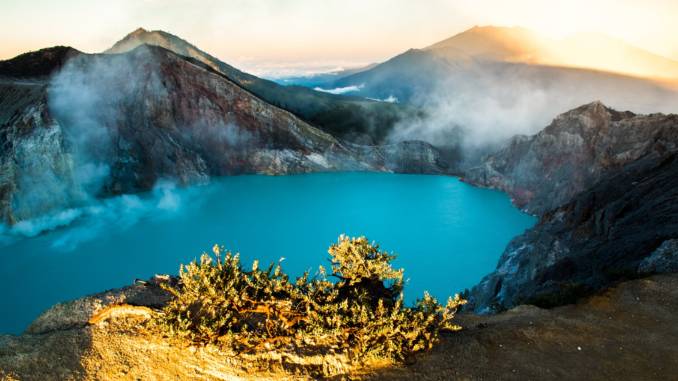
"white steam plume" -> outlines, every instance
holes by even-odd
[[[22,221],[10,227],[0,225],[0,247],[9,245],[21,239],[33,237],[50,231],[63,229],[50,244],[54,249],[62,251],[70,251],[75,249],[82,243],[93,240],[103,234],[109,234],[114,230],[119,231],[129,229],[143,219],[154,218],[174,217],[182,211],[182,205],[190,201],[191,205],[200,200],[196,195],[200,188],[194,188],[178,189],[171,180],[163,180],[158,182],[150,193],[135,195],[123,195],[93,202],[85,206],[63,210],[52,214]]]
[[[411,101],[424,108],[426,116],[401,121],[388,136],[390,141],[423,140],[439,146],[454,145],[449,137],[461,137],[461,145],[467,149],[488,148],[518,134],[534,134],[549,124],[557,115],[582,105],[598,100],[613,108],[643,113],[677,111],[678,97],[676,93],[648,82],[621,76],[602,74],[584,70],[570,70],[515,64],[474,64],[475,66],[452,70],[447,77],[440,78],[436,87],[429,93],[416,95]]]
[[[324,89],[320,87],[315,87],[314,90],[327,93],[338,95],[344,94],[352,92],[357,92],[364,88],[364,85],[352,85],[350,86],[342,87],[331,89]]]

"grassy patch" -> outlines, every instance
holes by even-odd
[[[452,321],[457,308],[466,302],[457,295],[443,306],[427,293],[412,307],[405,306],[403,300],[403,270],[390,266],[394,256],[383,251],[363,237],[353,239],[343,236],[329,248],[331,266],[329,273],[321,266],[312,278],[308,272],[292,282],[279,264],[273,264],[262,270],[256,260],[248,271],[242,267],[239,257],[215,245],[213,255],[204,254],[199,260],[181,267],[178,285],[164,287],[174,296],[157,319],[160,327],[172,336],[204,344],[210,343],[229,347],[235,350],[254,352],[280,349],[316,353],[346,353],[355,361],[369,358],[384,358],[401,361],[417,352],[431,348],[437,342],[439,331],[460,329]]]

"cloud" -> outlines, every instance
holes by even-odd
[[[335,76],[347,70],[363,67],[369,64],[362,61],[356,61],[336,60],[328,61],[306,60],[299,61],[281,60],[263,60],[252,58],[237,58],[230,61],[235,66],[241,68],[249,73],[260,77],[277,81],[283,81],[290,78],[308,78],[320,75],[325,76]]]
[[[676,104],[677,94],[636,79],[587,71],[545,67],[534,65],[491,63],[475,63],[467,68],[459,67],[439,77],[436,87],[415,94],[411,99],[412,103],[422,108],[424,115],[400,121],[390,133],[388,141],[423,140],[438,146],[460,145],[467,150],[486,149],[500,144],[515,135],[527,135],[536,133],[548,125],[557,115],[587,103],[598,100],[613,108],[638,112],[668,112]]]
[[[388,97],[381,99],[377,98],[373,98],[367,97],[367,99],[368,99],[380,102],[393,103],[398,103],[398,98],[393,95],[389,95]]]
[[[476,72],[473,77],[455,76],[442,80],[438,87],[427,94],[417,94],[417,103],[423,105],[425,116],[404,120],[398,123],[388,138],[392,141],[413,140],[423,140],[439,146],[460,144],[469,149],[482,148],[500,143],[514,135],[534,133],[547,124],[549,120],[564,109],[552,104],[550,95],[541,86],[534,86],[528,82],[516,81],[510,86],[498,78],[494,72]]]
[[[332,89],[324,89],[319,87],[315,87],[314,90],[318,91],[337,95],[344,94],[351,92],[357,92],[364,88],[364,84],[360,84],[362,85],[353,85],[345,87],[341,87]]]

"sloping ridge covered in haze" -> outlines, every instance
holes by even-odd
[[[580,49],[586,52],[602,50],[602,46],[607,46],[615,58],[629,53],[636,61],[622,62],[615,67],[613,60],[603,62],[600,56],[585,56],[578,62],[573,58],[568,61],[563,56],[573,56],[572,39],[558,44],[541,38],[524,28],[476,27],[423,49],[411,49],[371,69],[339,79],[332,85],[336,87],[361,86],[356,95],[382,99],[395,95],[399,101],[423,108],[426,114],[434,117],[417,127],[398,131],[397,139],[421,139],[431,142],[440,140],[435,133],[442,129],[458,126],[466,127],[469,137],[476,133],[478,141],[492,136],[507,138],[517,133],[534,133],[557,113],[597,100],[620,110],[632,110],[643,113],[662,112],[675,112],[678,101],[678,92],[657,78],[645,78],[620,73],[635,65],[641,70],[660,70],[658,76],[678,76],[678,63],[626,45],[622,46],[610,39],[591,41]],[[586,65],[593,66],[595,62],[606,71],[580,67]]]
[[[536,63],[539,59],[539,51],[545,42],[527,29],[518,27],[511,28],[491,27],[474,27],[466,31],[422,49],[446,58],[455,60],[467,58],[511,62]]]
[[[678,80],[678,61],[673,60],[645,50],[601,33],[579,33],[563,39],[553,39],[543,38],[528,29],[517,27],[478,26],[422,49],[453,60],[464,58],[471,58],[507,62],[587,69],[660,80],[665,79]]]
[[[659,81],[648,79],[653,72],[656,79],[669,78],[678,79],[678,62],[657,55],[602,35],[577,35],[561,41],[543,39],[523,27],[475,27],[422,49],[411,49],[371,69],[339,79],[334,85],[343,86],[365,84],[362,94],[370,96],[383,96],[400,91],[404,101],[420,101],[427,97],[417,91],[403,91],[402,87],[417,84],[422,88],[432,89],[431,85],[443,81],[444,86],[451,85],[450,94],[455,94],[454,83],[444,82],[450,77],[458,81],[466,76],[476,77],[495,74],[502,66],[521,67],[521,80],[554,85],[560,80],[576,76],[580,77],[579,85],[584,86],[591,99],[579,99],[571,107],[598,99],[613,104],[615,98],[606,85],[604,91],[595,91],[598,84],[613,81],[619,86],[616,92],[623,92],[632,88],[637,91],[652,92],[666,91]],[[513,78],[497,74],[496,81],[509,81]],[[641,74],[647,74],[648,78],[634,77]],[[605,99],[608,94],[612,101]]]
[[[344,96],[322,93],[302,86],[286,86],[243,72],[221,61],[180,38],[164,31],[149,31],[139,28],[116,43],[105,53],[123,53],[144,44],[160,46],[181,55],[193,58],[224,74],[232,81],[269,103],[287,110],[308,122],[336,136],[357,142],[378,143],[386,136],[390,127],[414,111],[408,108],[386,103],[373,101],[358,97]]]

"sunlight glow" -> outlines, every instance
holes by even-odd
[[[422,48],[478,25],[521,26],[535,31],[546,39],[566,39],[582,33],[604,34],[666,57],[678,60],[678,30],[674,21],[678,13],[678,2],[674,0],[575,0],[566,1],[522,0],[431,0],[424,2],[405,0],[231,0],[227,1],[205,0],[199,2],[183,0],[134,0],[102,1],[67,0],[56,2],[45,0],[5,0],[0,7],[0,59],[10,58],[22,52],[55,45],[69,45],[87,52],[98,52],[104,50],[128,33],[140,26],[150,30],[161,29],[178,35],[227,62],[259,74],[272,70],[304,73],[304,63],[313,62],[314,69],[330,66],[350,67],[388,59],[411,48]],[[575,60],[577,65],[588,66],[590,60]],[[271,68],[271,62],[285,63],[284,67]],[[598,50],[595,57],[598,62],[606,55]],[[623,57],[616,52],[608,60],[618,60]]]

